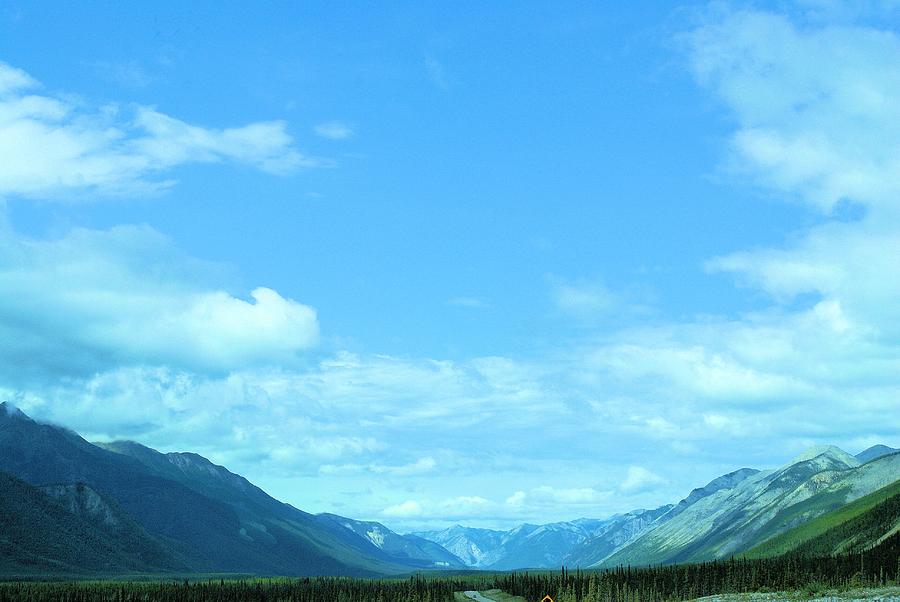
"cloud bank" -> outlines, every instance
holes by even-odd
[[[291,365],[298,353],[316,345],[319,336],[316,311],[263,286],[250,291],[249,298],[238,298],[205,282],[211,266],[182,255],[168,239],[149,227],[121,226],[104,231],[77,229],[58,239],[37,240],[0,229],[0,330],[4,344],[0,346],[0,368],[9,382],[28,377],[43,380],[80,377],[129,365],[160,365],[177,369],[221,372],[263,364]]]

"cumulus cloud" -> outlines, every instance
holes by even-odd
[[[0,95],[4,95],[24,89],[36,87],[39,83],[23,70],[13,67],[4,63],[0,65]]]
[[[390,506],[384,509],[383,515],[390,517],[396,517],[405,518],[422,516],[423,510],[420,504],[412,499],[404,502]]]
[[[433,502],[429,501],[422,502],[414,500],[407,500],[401,503],[389,506],[383,510],[381,514],[386,517],[403,519],[414,518],[428,518],[444,520],[451,520],[496,512],[496,503],[479,496],[458,496]]]
[[[218,129],[189,124],[150,107],[112,104],[92,106],[68,96],[40,93],[41,85],[25,71],[0,62],[0,164],[0,196],[13,195],[44,198],[71,197],[84,193],[117,195],[161,190],[173,184],[162,175],[166,170],[188,163],[228,161],[247,164],[270,173],[284,174],[321,164],[319,160],[305,156],[297,150],[284,121],[255,122],[242,126]]]
[[[546,485],[541,485],[526,492],[518,491],[505,500],[507,504],[520,507],[528,505],[539,508],[551,507],[555,508],[562,506],[570,508],[574,511],[576,506],[588,506],[596,508],[611,496],[611,491],[599,491],[591,487],[558,488]]]
[[[319,336],[316,311],[263,286],[252,290],[245,299],[204,284],[206,267],[180,254],[165,237],[148,227],[120,227],[102,231],[77,229],[58,239],[38,240],[4,231],[0,237],[0,327],[5,343],[0,346],[3,368],[11,381],[34,372],[46,378],[79,376],[130,364],[164,365],[191,370],[227,370],[270,363],[290,363],[297,353],[315,345]]]
[[[645,468],[640,466],[629,466],[626,477],[619,486],[620,491],[627,493],[637,493],[650,490],[666,483],[665,479]]]

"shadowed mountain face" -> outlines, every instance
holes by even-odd
[[[888,455],[895,453],[900,452],[900,449],[896,448],[892,448],[885,445],[877,444],[861,452],[854,457],[863,463]]]
[[[443,560],[448,552],[438,552],[439,559],[396,557],[350,530],[277,501],[242,477],[195,454],[164,454],[132,442],[119,442],[102,446],[91,444],[69,430],[36,422],[4,403],[0,409],[0,470],[26,482],[61,510],[111,530],[116,524],[133,526],[166,551],[159,562],[133,562],[123,558],[111,564],[109,570],[170,570],[177,566],[194,571],[297,575],[326,574],[367,575],[396,574]],[[97,570],[98,564],[73,562],[71,566]],[[14,547],[7,550],[14,559]]]
[[[135,571],[185,571],[189,568],[160,541],[149,534],[126,515],[116,504],[84,485],[36,487],[5,473],[0,473],[0,514],[3,518],[0,536],[0,572],[23,575],[61,572],[74,573],[101,573]]]

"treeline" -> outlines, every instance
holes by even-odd
[[[52,583],[13,582],[0,584],[0,602],[207,602],[211,601],[294,602],[451,602],[455,591],[497,589],[525,598],[526,602],[538,602],[548,593],[558,602],[655,602],[690,599],[714,594],[756,591],[799,590],[810,588],[837,588],[855,585],[879,586],[900,581],[900,536],[899,532],[869,551],[825,557],[812,557],[796,554],[766,559],[736,559],[693,564],[641,568],[625,567],[604,571],[578,571],[460,575],[418,575],[405,579],[306,578],[124,583],[120,582]]]
[[[641,568],[621,567],[605,571],[562,571],[558,573],[514,573],[496,576],[494,586],[512,594],[524,597],[529,602],[537,602],[546,594],[553,596],[556,602],[615,602],[685,600],[717,594],[762,591],[799,590],[811,588],[839,588],[857,585],[883,585],[900,581],[900,532],[874,548],[864,552],[822,557],[814,557],[794,553],[767,559],[734,559],[701,563]]]
[[[20,582],[0,584],[0,602],[95,602],[219,602],[242,601],[265,602],[449,602],[453,600],[453,592],[467,587],[467,581],[450,578],[428,578],[418,575],[404,580],[325,577],[291,579],[285,578],[267,579],[124,583],[120,582],[78,582],[36,583]]]
[[[825,556],[835,552],[854,552],[864,548],[871,542],[877,541],[882,535],[900,522],[900,494],[890,497],[860,515],[833,527],[821,535],[804,542],[795,549],[795,553],[807,556]]]

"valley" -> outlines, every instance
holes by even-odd
[[[557,602],[647,599],[688,599],[715,592],[756,592],[763,589],[818,593],[824,587],[854,588],[892,585],[900,575],[900,452],[883,445],[853,456],[833,446],[812,448],[776,469],[738,469],[697,488],[680,501],[649,510],[639,509],[605,518],[520,526],[506,531],[455,526],[442,530],[400,534],[382,524],[327,513],[310,514],[273,498],[246,479],[192,452],[162,453],[132,441],[92,444],[63,427],[37,422],[9,404],[0,404],[0,589],[0,600],[24,595],[33,600],[49,600],[59,593],[46,578],[87,580],[66,592],[87,592],[84,599],[110,599],[121,581],[140,600],[149,591],[153,600],[262,599],[280,592],[292,599],[313,599],[318,592],[358,591],[359,601],[389,594],[414,601],[538,602],[549,591]],[[776,593],[748,600],[781,600]],[[164,582],[183,580],[183,589]],[[278,576],[307,576],[302,581]]]

